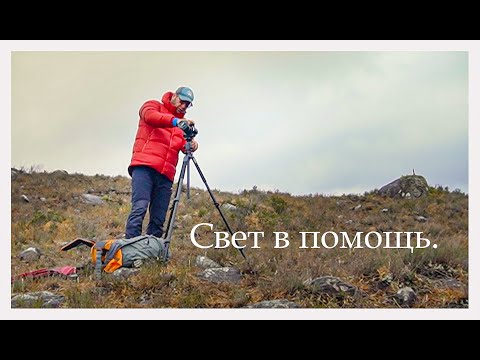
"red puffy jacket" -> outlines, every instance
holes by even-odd
[[[173,127],[172,122],[174,118],[183,118],[184,114],[176,113],[176,108],[171,105],[170,100],[173,94],[172,92],[166,92],[162,98],[162,103],[155,100],[151,100],[144,103],[139,112],[140,117],[138,130],[133,148],[132,160],[128,169],[130,176],[132,173],[132,167],[142,165],[148,166],[163,174],[173,181],[175,175],[179,151],[183,150],[186,143],[183,131],[177,127]]]

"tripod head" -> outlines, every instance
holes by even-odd
[[[196,135],[198,134],[198,130],[196,129],[194,125],[189,125],[188,121],[182,120],[180,121],[179,121],[177,126],[182,130],[183,130],[185,139],[188,141],[186,142],[191,142]]]

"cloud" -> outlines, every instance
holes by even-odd
[[[188,115],[198,123],[200,148],[196,157],[212,187],[232,191],[259,186],[298,194],[356,192],[371,190],[415,168],[436,183],[468,189],[468,56],[466,52],[191,52],[33,53],[14,53],[12,60],[12,164],[43,164],[46,169],[60,168],[90,174],[126,175],[138,119],[138,110],[142,103],[180,85],[192,86],[197,100]],[[195,174],[191,181],[196,186],[204,186]]]

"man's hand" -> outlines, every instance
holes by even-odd
[[[192,152],[194,152],[198,149],[198,145],[197,141],[193,140],[191,142],[191,148]]]
[[[178,125],[183,122],[187,122],[188,126],[190,127],[195,125],[195,122],[192,120],[184,119],[180,119],[177,124],[178,127],[182,127]]]

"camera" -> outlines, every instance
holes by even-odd
[[[184,120],[182,120],[178,122],[177,126],[184,132],[184,136],[187,141],[189,141],[193,139],[198,133],[198,131],[195,127],[194,125],[189,125],[188,121]]]

